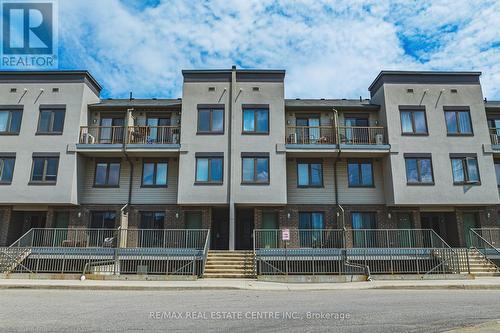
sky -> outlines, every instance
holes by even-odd
[[[239,68],[286,69],[285,94],[287,98],[369,98],[368,86],[381,70],[470,70],[483,72],[481,79],[484,97],[500,100],[500,1],[452,0],[413,1],[349,0],[330,1],[314,0],[293,1],[289,0],[215,0],[211,1],[131,0],[59,0],[59,68],[64,69],[87,69],[103,85],[102,97],[125,98],[131,90],[136,98],[176,98],[182,96],[182,69],[225,69],[235,65]]]

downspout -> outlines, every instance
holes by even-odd
[[[229,82],[229,92],[228,97],[229,101],[228,106],[228,135],[227,158],[224,159],[227,161],[227,173],[228,177],[227,184],[228,182],[227,191],[227,201],[229,205],[229,245],[228,247],[231,252],[235,250],[235,229],[235,211],[234,202],[232,194],[232,142],[233,114],[233,104],[234,92],[236,77],[236,66],[232,66],[231,73],[231,79]]]
[[[133,110],[134,109],[127,109],[127,116],[125,120],[125,132],[124,139],[122,147],[122,151],[128,162],[130,167],[129,182],[128,201],[127,199],[126,207],[129,207],[131,203],[132,191],[133,174],[134,170],[134,165],[127,152],[126,147],[128,141],[129,133],[129,123],[130,115]]]
[[[334,170],[334,179],[335,201],[335,205],[342,213],[337,215],[341,218],[342,236],[342,247],[345,248],[346,244],[345,237],[346,231],[344,210],[342,206],[339,202],[337,175],[337,164],[341,154],[340,134],[339,129],[338,115],[338,111],[334,107],[334,125],[336,138],[336,142],[338,146],[337,153],[335,157],[333,166]]]

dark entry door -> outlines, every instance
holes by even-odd
[[[245,208],[243,209],[238,209],[236,213],[236,241],[235,248],[238,250],[248,250],[253,249],[253,241],[254,219],[254,208]]]
[[[463,229],[464,234],[465,244],[468,247],[474,246],[470,236],[470,230],[477,227],[477,218],[476,213],[463,213]]]
[[[227,250],[229,243],[229,213],[228,208],[212,208],[211,234],[211,249],[220,250]]]
[[[47,212],[41,212],[19,211],[13,211],[12,213],[11,222],[8,230],[7,241],[8,245],[10,245],[21,237],[26,232],[33,228],[45,228],[46,224],[46,220]]]
[[[442,238],[443,238],[443,234],[441,229],[440,226],[440,220],[442,216],[440,213],[426,213],[421,215],[421,224],[423,229],[431,229]],[[432,240],[430,237],[424,237],[424,242],[426,247],[431,247],[434,243],[436,240],[434,236]]]

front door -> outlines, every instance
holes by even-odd
[[[254,209],[250,208],[246,208],[242,209],[238,209],[236,213],[236,241],[235,248],[238,250],[248,250],[253,249],[253,241],[254,219]]]
[[[68,230],[67,230],[69,223],[69,212],[59,211],[54,213],[54,227],[56,228],[54,232],[54,246],[58,247],[63,245],[63,243],[68,237]]]
[[[400,247],[411,247],[415,246],[415,243],[413,225],[411,215],[411,213],[407,212],[398,212],[397,215],[398,229],[403,229],[398,232],[397,239],[399,243]]]
[[[278,243],[278,237],[281,236],[278,229],[278,212],[272,211],[263,211],[262,214],[262,229],[261,233],[262,237],[260,246],[267,248],[276,248]]]
[[[470,234],[470,230],[477,227],[477,217],[476,213],[463,213],[463,230],[464,234],[465,244],[468,247],[474,246]]]
[[[211,249],[218,250],[227,250],[229,245],[229,211],[227,207],[221,208],[214,208],[212,210],[211,233]]]

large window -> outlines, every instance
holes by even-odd
[[[376,236],[372,230],[362,230],[365,229],[376,229],[376,214],[373,212],[351,212],[351,220],[353,232],[353,247],[377,247],[376,240]]]
[[[164,229],[165,217],[165,212],[161,211],[156,212],[152,211],[140,212],[140,227],[139,236],[140,246],[145,247],[160,247],[164,245],[164,238],[165,232],[161,229]]]
[[[434,184],[431,155],[413,155],[409,154],[405,156],[405,160],[407,183],[410,184]]]
[[[120,172],[120,168],[121,164],[120,161],[98,161],[96,164],[95,178],[94,187],[119,187]]]
[[[143,165],[142,186],[147,188],[148,186],[155,187],[167,186],[168,168],[168,161],[149,161],[145,160],[147,161],[143,161]]]
[[[54,155],[55,156],[43,156],[38,154],[33,156],[33,162],[31,179],[31,183],[55,184],[57,180],[59,157]]]
[[[217,133],[222,134],[224,131],[224,109],[220,108],[198,108],[198,123],[197,132],[202,134],[205,133]]]
[[[40,109],[40,112],[38,125],[37,134],[62,134],[64,125],[65,113],[65,109]]]
[[[20,130],[22,114],[22,110],[4,110],[0,109],[0,134],[18,134]]]
[[[299,227],[300,247],[321,247],[322,241],[322,231],[324,228],[324,213],[320,212],[299,212]]]
[[[11,184],[13,176],[15,160],[15,156],[4,156],[0,155],[0,184]]]
[[[473,133],[471,122],[470,112],[467,110],[450,110],[445,108],[445,115],[447,130],[448,135],[472,135]]]
[[[372,162],[368,160],[349,160],[348,163],[348,179],[349,187],[374,187],[373,176],[373,169]]]
[[[313,161],[300,161],[300,159],[297,163],[297,182],[299,187],[319,187],[323,186],[323,181],[322,162],[321,160]]]
[[[400,114],[401,118],[401,122],[402,134],[413,135],[424,135],[428,133],[426,118],[425,111],[423,110],[401,110]]]
[[[466,155],[462,156],[454,155],[450,155],[452,167],[453,180],[455,184],[480,184],[480,178],[477,157],[472,155]]]
[[[217,184],[222,184],[223,180],[223,157],[207,156],[196,156],[196,183]]]
[[[267,156],[249,153],[250,154],[242,154],[242,183],[247,184],[269,184],[269,156]]]
[[[495,168],[497,183],[497,184],[500,188],[500,160],[496,160],[495,163]]]
[[[265,134],[269,133],[269,108],[244,108],[243,111],[243,133]]]
[[[91,213],[90,228],[91,230],[87,230],[86,241],[88,242],[88,246],[95,247],[116,247],[118,243],[117,235],[117,231],[115,230],[116,218],[116,211],[92,211]]]

